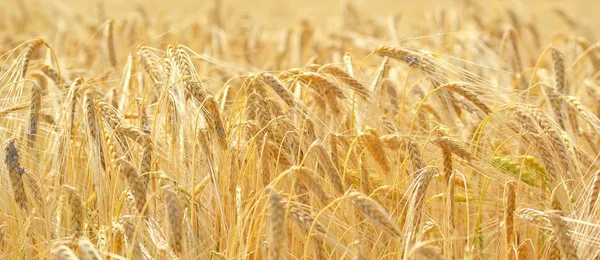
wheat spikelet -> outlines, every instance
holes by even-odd
[[[38,181],[31,173],[25,172],[23,175],[28,188],[32,194],[34,199],[36,203],[41,216],[45,216],[45,203],[44,198],[42,194],[42,190]]]
[[[9,178],[11,182],[15,201],[24,211],[28,211],[27,199],[26,195],[23,181],[22,176],[25,172],[24,168],[20,164],[20,159],[18,151],[16,147],[14,138],[10,138],[7,143],[5,150],[5,163],[9,174]]]
[[[566,102],[570,107],[572,109],[582,118],[588,122],[594,129],[597,133],[600,133],[600,119],[586,108],[576,97],[570,96],[565,96],[564,99]]]
[[[21,69],[21,78],[25,78],[26,73],[27,73],[32,53],[41,47],[43,45],[47,43],[42,39],[35,39],[37,40],[33,40],[30,44],[28,44],[24,51],[23,56],[23,63]]]
[[[385,154],[383,142],[375,135],[373,131],[368,131],[361,134],[360,137],[369,152],[377,162],[381,169],[384,174],[388,175],[392,171],[389,165],[389,161]]]
[[[514,65],[515,73],[516,73],[518,77],[520,77],[523,70],[523,64],[520,52],[518,46],[518,38],[519,38],[517,30],[513,28],[509,28],[507,33],[510,37],[510,41],[512,50],[514,54]],[[517,26],[517,28],[519,27],[521,26]]]
[[[78,191],[73,187],[65,185],[66,186],[62,186],[67,190],[69,199],[69,203],[71,210],[72,229],[74,233],[75,237],[80,237],[84,227],[85,210],[82,199]]]
[[[98,157],[98,162],[104,169],[106,166],[106,160],[105,158],[103,144],[101,140],[101,132],[98,124],[96,110],[93,98],[92,99],[91,94],[88,90],[84,96],[84,110],[86,122],[86,126],[88,130],[90,137],[90,142],[93,143],[95,151],[92,153],[96,152]],[[94,185],[98,185],[99,181]]]
[[[341,88],[337,85],[331,82],[325,77],[319,74],[312,72],[303,72],[297,76],[303,83],[315,89],[318,93],[324,97],[328,105],[334,114],[339,114],[341,111],[340,105],[338,101],[345,98],[344,94]]]
[[[212,95],[208,95],[205,100],[205,105],[208,111],[208,116],[207,114],[208,121],[212,123],[214,131],[217,135],[219,143],[223,149],[227,147],[226,132],[221,115],[214,98]]]
[[[64,79],[59,75],[58,71],[49,66],[44,64],[40,68],[41,71],[49,78],[54,82],[56,86],[65,88],[69,86],[68,85]]]
[[[139,171],[141,175],[139,179],[140,183],[143,187],[147,187],[148,182],[149,178],[148,174],[152,171],[152,161],[153,147],[153,143],[147,140],[141,145],[143,146],[142,151],[142,157],[140,163]],[[151,135],[151,129],[146,112],[145,106],[142,104],[139,105],[140,125],[143,132],[147,135]]]
[[[432,247],[422,243],[418,243],[412,250],[414,256],[415,255],[420,256],[416,259],[425,259],[436,260],[440,260],[444,259],[435,248]]]
[[[315,180],[316,174],[315,172],[308,168],[304,167],[296,166],[292,166],[288,171],[294,172],[294,177],[296,177],[302,184],[313,192],[317,198],[319,198],[324,205],[328,204],[331,199],[330,195],[326,193],[321,185]]]
[[[304,72],[300,74],[299,73],[298,78],[304,81],[305,84],[309,84],[314,88],[320,93],[323,93],[326,97],[339,98],[345,98],[342,89],[337,85],[328,80],[327,78],[319,74],[312,72]]]
[[[564,257],[569,260],[574,260],[579,259],[577,255],[577,251],[573,244],[571,239],[568,234],[569,232],[561,217],[556,214],[549,214],[550,221],[555,235],[557,239],[558,245]]]
[[[542,114],[539,110],[533,109],[533,116],[535,120],[538,124],[550,137],[550,141],[556,152],[561,163],[563,168],[567,174],[572,173],[572,167],[569,153],[568,148],[563,140],[563,138],[559,132],[552,126],[548,119],[546,115]]]
[[[426,192],[430,181],[434,173],[434,169],[424,169],[414,181],[414,185],[413,192],[411,197],[410,206],[405,226],[408,227],[408,231],[409,237],[406,243],[411,243],[415,236],[418,232],[418,228],[420,225],[422,209],[425,199]]]
[[[375,201],[366,195],[361,193],[357,191],[350,191],[345,195],[351,200],[353,205],[358,209],[368,218],[385,231],[392,235],[399,237],[401,236],[401,232],[385,208]]]
[[[377,54],[404,62],[405,63],[410,66],[414,66],[426,73],[432,74],[436,71],[430,60],[420,55],[398,48],[391,47],[387,46],[379,46],[375,51]]]
[[[317,234],[322,236],[328,233],[326,229],[320,222],[315,223],[314,224],[315,220],[312,215],[309,206],[292,201],[284,200],[280,202],[282,207],[287,207],[289,206],[288,210],[291,217],[301,226],[305,228],[310,229],[314,225],[313,231],[318,232]]]
[[[106,43],[107,53],[110,64],[113,68],[117,68],[117,60],[115,51],[114,40],[114,20],[111,19],[107,21],[104,33],[106,41]]]
[[[122,174],[126,177],[131,190],[132,190],[135,200],[136,206],[141,215],[148,216],[148,210],[144,210],[146,203],[146,197],[147,187],[142,179],[139,175],[136,168],[124,159],[120,159],[116,162],[120,164]]]
[[[160,67],[162,67],[158,61],[151,52],[142,46],[137,53],[140,58],[141,62],[143,68],[150,77],[153,83],[158,86],[167,79],[161,77],[163,76],[160,71]]]
[[[556,120],[559,125],[562,129],[565,129],[565,123],[566,117],[565,117],[563,108],[562,103],[559,92],[555,89],[554,88],[549,86],[545,86],[544,90],[549,100],[557,120]]]
[[[150,136],[137,128],[133,126],[126,124],[124,125],[118,125],[115,131],[143,145],[143,144],[147,142],[151,142],[151,140]]]
[[[300,108],[299,102],[288,89],[283,86],[274,76],[268,73],[265,73],[260,75],[262,80],[264,84],[270,86],[283,101],[289,106],[295,108]]]
[[[273,189],[271,189],[269,197],[269,252],[268,259],[274,260],[282,258],[284,243],[285,243],[284,239],[285,211],[281,203],[281,197],[277,191]]]
[[[60,245],[51,249],[50,253],[54,255],[60,260],[77,260],[79,259],[72,250],[68,247],[64,245]]]
[[[514,239],[514,213],[516,206],[515,199],[516,201],[515,187],[515,183],[510,182],[505,185],[504,195],[505,201],[504,223],[506,234],[506,242],[509,247],[512,246]]]
[[[444,169],[444,179],[446,182],[446,184],[448,184],[450,176],[451,176],[453,171],[452,164],[452,155],[451,151],[445,148],[442,148],[442,154]]]
[[[433,140],[432,141],[442,148],[452,152],[453,153],[466,160],[469,161],[473,160],[474,158],[471,152],[466,148],[464,144],[458,141],[454,138],[446,136],[442,136]]]
[[[127,242],[131,248],[132,249],[128,249],[128,253],[130,250],[132,254],[132,259],[137,260],[142,260],[147,259],[144,255],[142,249],[142,247],[139,242],[139,236],[140,235],[136,236],[136,226],[132,224],[132,223],[125,219],[120,219],[122,224],[125,237],[127,240]]]
[[[371,95],[370,91],[359,82],[353,78],[350,74],[343,70],[332,64],[322,65],[318,70],[319,71],[333,76],[337,79],[343,82],[347,85],[359,96],[364,99],[369,99]]]
[[[598,199],[598,195],[600,190],[600,170],[599,170],[594,173],[593,181],[592,179],[589,200],[587,211],[588,214],[592,214],[592,212]]]
[[[27,135],[28,143],[29,147],[33,147],[35,143],[37,135],[39,122],[39,118],[41,107],[42,91],[41,87],[37,84],[33,84],[31,94],[31,98],[29,118],[29,126],[26,135]]]
[[[406,149],[407,149],[413,165],[415,169],[415,171],[418,171],[424,168],[426,164],[423,161],[422,157],[421,152],[416,141],[412,138],[407,136],[402,138],[403,144]]]
[[[566,88],[565,73],[564,60],[564,55],[554,47],[550,47],[553,64],[554,72],[554,76],[556,89],[558,93],[563,94],[563,95],[568,94],[568,90]]]
[[[483,102],[478,94],[472,91],[467,89],[459,83],[447,83],[445,84],[440,86],[439,88],[447,89],[448,90],[456,93],[464,97],[476,106],[485,113],[487,114],[491,114],[492,110]]]
[[[101,114],[106,122],[107,122],[112,129],[117,129],[118,126],[122,124],[126,124],[125,120],[122,115],[121,116],[115,108],[115,107],[110,105],[110,104],[100,101],[96,101],[96,105]]]
[[[402,142],[402,138],[400,136],[393,134],[389,134],[391,135],[383,135],[379,137],[384,146],[390,149],[397,149],[401,148],[403,144]]]
[[[80,238],[77,243],[79,250],[80,254],[82,255],[81,259],[86,260],[99,260],[103,259],[99,252],[97,251],[96,247],[92,244],[90,240],[84,237]]]
[[[544,169],[548,174],[548,178],[551,183],[556,183],[557,179],[557,172],[554,161],[554,157],[550,149],[545,141],[540,136],[536,134],[538,131],[535,126],[533,120],[527,114],[520,110],[517,110],[516,113],[524,128],[528,131],[535,134],[532,136],[535,141],[538,148],[545,167]]]
[[[183,254],[183,211],[182,206],[175,192],[171,190],[170,186],[169,188],[165,189],[165,202],[167,206],[167,214],[169,226],[169,235],[170,233],[169,241],[173,250],[177,254]]]
[[[333,185],[335,189],[338,193],[343,194],[345,190],[342,180],[338,171],[326,150],[319,142],[319,140],[315,140],[310,146],[309,150],[315,150],[318,161],[326,175],[330,178]]]

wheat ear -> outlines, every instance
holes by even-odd
[[[24,168],[20,164],[20,159],[18,151],[16,147],[14,138],[10,138],[5,149],[5,164],[6,164],[12,186],[15,201],[23,210],[28,211],[27,199],[26,195],[23,181],[22,176],[25,172]]]

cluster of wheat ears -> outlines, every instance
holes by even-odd
[[[541,30],[525,12],[513,9],[490,10],[474,1],[459,1],[455,6],[427,12],[421,21],[404,21],[398,17],[370,19],[350,4],[343,5],[338,22],[319,26],[306,20],[286,30],[262,29],[248,20],[228,19],[218,0],[208,14],[184,26],[162,18],[149,16],[145,7],[120,18],[109,18],[102,12],[84,17],[59,8],[29,8],[0,22],[2,63],[0,69],[0,129],[1,151],[0,256],[13,259],[57,258],[62,259],[567,259],[600,258],[599,156],[600,132],[600,45],[588,26],[560,10],[555,15],[567,30]],[[409,30],[399,30],[400,23],[412,23]]]

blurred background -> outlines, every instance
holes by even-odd
[[[303,19],[310,19],[313,23],[324,22],[338,18],[344,3],[350,1],[362,14],[376,18],[398,14],[410,21],[423,16],[425,11],[456,4],[460,2],[469,1],[493,9],[512,7],[522,10],[533,19],[548,26],[559,26],[560,22],[554,10],[560,9],[588,24],[600,23],[600,16],[598,12],[600,8],[600,0],[532,0],[510,1],[486,0],[361,0],[259,0],[254,1],[244,0],[222,0],[222,12],[225,19],[238,19],[245,16],[260,24],[265,28],[287,26],[292,25]],[[193,19],[198,19],[214,6],[215,0],[106,0],[99,1],[89,0],[0,0],[0,9],[5,10],[11,10],[19,5],[26,6],[22,3],[37,3],[41,6],[54,5],[79,10],[82,15],[95,15],[102,8],[107,15],[114,18],[138,10],[142,5],[153,8],[145,8],[149,15],[161,15],[168,19],[184,22]],[[2,19],[7,19],[5,15]]]

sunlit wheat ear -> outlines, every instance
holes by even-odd
[[[425,202],[425,197],[430,181],[434,174],[435,170],[426,168],[421,172],[411,185],[413,188],[410,204],[410,208],[408,210],[405,227],[407,227],[408,233],[411,237],[409,237],[408,243],[412,243],[415,236],[418,232],[421,220],[421,216],[423,205]]]
[[[117,68],[117,60],[115,51],[114,34],[114,20],[111,19],[107,21],[106,26],[104,32],[104,36],[106,40],[106,48],[109,62],[113,68]]]
[[[300,101],[296,99],[291,91],[290,91],[286,88],[272,75],[268,73],[265,73],[260,75],[262,80],[264,84],[270,86],[281,99],[290,107],[299,109],[301,107],[299,103]]]
[[[46,204],[39,181],[31,174],[33,173],[25,172],[23,175],[28,188],[31,194],[32,194],[39,212],[41,216],[45,216],[46,208]]]
[[[574,260],[578,259],[576,247],[574,245],[572,240],[569,235],[569,231],[565,224],[559,215],[552,212],[549,216],[551,224],[561,252],[564,258],[570,260]]]
[[[426,57],[417,54],[400,48],[396,48],[388,46],[380,46],[374,51],[381,56],[387,57],[401,61],[405,63],[410,66],[414,66],[424,72],[429,74],[433,74],[436,70],[431,60]]]
[[[211,122],[213,130],[216,134],[218,139],[219,145],[223,148],[227,148],[227,139],[225,125],[224,126],[222,115],[218,107],[215,99],[212,95],[208,95],[205,100],[205,106],[208,111],[208,121]]]
[[[289,213],[292,218],[301,226],[310,229],[314,225],[313,232],[318,232],[320,236],[327,234],[327,231],[323,225],[319,223],[314,223],[315,221],[310,211],[309,206],[292,201],[291,202],[287,200],[281,200],[281,206],[285,208],[289,206]]]
[[[268,226],[269,230],[268,234],[269,238],[269,251],[268,258],[272,260],[281,259],[283,255],[285,240],[284,228],[285,222],[285,209],[281,202],[281,197],[277,191],[271,188],[269,199],[269,211]]]
[[[127,246],[126,250],[128,251],[132,250],[132,256],[131,256],[134,260],[143,259],[147,259],[143,253],[141,244],[139,242],[139,233],[136,237],[136,226],[129,221],[125,219],[120,219],[122,224]]]
[[[421,169],[426,165],[423,160],[419,146],[416,140],[410,137],[406,136],[403,137],[395,134],[391,134],[389,135],[385,135],[379,136],[379,138],[385,147],[391,149],[398,149],[402,148],[406,149],[413,165],[415,169],[414,170],[415,172]]]
[[[60,88],[64,88],[68,87],[68,83],[59,74],[57,70],[56,70],[50,66],[46,65],[42,65],[40,68],[43,74],[44,74],[53,81],[56,86]]]
[[[154,147],[153,143],[148,140],[144,141],[142,145],[142,152],[139,170],[140,176],[139,181],[143,187],[147,187],[149,179],[149,174],[152,170],[152,158]],[[145,105],[139,104],[140,126],[143,132],[147,135],[151,135],[151,128],[146,111]]]
[[[144,182],[144,181],[139,175],[136,168],[130,163],[123,159],[120,159],[116,162],[120,164],[121,172],[127,179],[129,186],[133,193],[135,199],[135,203],[136,207],[140,213],[140,214],[144,215],[148,215],[148,210],[144,210],[146,203],[146,197],[147,187]]]
[[[328,64],[321,67],[317,70],[322,72],[333,76],[348,86],[359,96],[364,99],[369,99],[371,95],[370,91],[364,86],[359,82],[353,78],[350,74],[340,68],[335,66],[332,64]]]
[[[161,71],[162,67],[158,61],[157,57],[145,48],[140,48],[137,53],[140,58],[142,66],[145,71],[150,77],[150,78],[155,85],[159,86],[167,80],[165,77],[164,79]]]
[[[514,214],[516,206],[516,198],[515,183],[511,182],[507,182],[505,186],[504,194],[505,200],[505,205],[504,222],[506,234],[506,241],[508,246],[511,247],[514,240]]]
[[[392,220],[391,216],[386,209],[374,200],[364,194],[357,191],[350,190],[345,196],[351,199],[353,205],[358,209],[368,218],[375,224],[380,227],[385,231],[390,234],[394,236],[400,237],[402,233],[401,232],[394,221]]]
[[[5,160],[6,168],[9,174],[9,178],[11,182],[12,186],[13,194],[15,200],[18,205],[26,212],[28,211],[27,198],[26,196],[24,184],[22,179],[22,175],[25,174],[25,170],[23,168],[20,164],[20,158],[19,153],[16,147],[14,138],[10,138],[7,143],[5,150]]]
[[[28,141],[28,146],[33,147],[35,143],[38,132],[40,111],[41,110],[42,94],[42,90],[40,86],[35,82],[32,87],[31,96],[30,110],[29,115],[29,126],[26,134]]]
[[[103,259],[102,257],[96,248],[91,242],[89,239],[83,237],[79,239],[77,243],[79,250],[82,259],[89,260],[99,260]]]
[[[315,140],[311,145],[309,149],[310,150],[314,151],[321,166],[326,175],[329,177],[336,191],[341,194],[345,191],[343,182],[337,169],[333,163],[329,155],[324,147],[319,142],[319,140]]]
[[[473,154],[469,151],[465,143],[463,143],[456,139],[451,137],[446,136],[442,136],[431,141],[435,143],[444,149],[452,152],[452,153],[457,155],[463,159],[466,160],[470,161],[474,159],[474,158]]]
[[[456,93],[464,97],[472,103],[482,111],[487,114],[491,114],[492,110],[483,102],[481,96],[478,94],[466,88],[462,85],[459,83],[446,83],[448,84],[441,85],[440,88],[443,88]]]
[[[555,150],[559,161],[565,171],[565,175],[570,176],[573,172],[570,153],[568,148],[565,143],[565,139],[561,136],[560,131],[553,127],[548,116],[537,109],[531,109],[533,118],[549,137],[550,143]]]
[[[310,169],[305,167],[294,166],[287,170],[293,172],[295,177],[308,189],[325,205],[331,201],[331,196],[326,193],[321,183],[316,180],[316,173]]]
[[[589,200],[587,210],[587,214],[591,214],[593,211],[595,207],[596,202],[597,202],[600,189],[600,170],[599,170],[594,173],[594,176],[591,184]]]
[[[31,57],[34,51],[38,50],[45,42],[43,39],[36,39],[29,43],[25,49],[23,54],[23,63],[21,69],[21,78],[25,78],[25,76],[28,70]]]
[[[568,90],[566,87],[565,75],[564,56],[560,51],[553,47],[550,48],[553,63],[554,75],[555,85],[557,92],[564,95],[568,95]]]
[[[375,135],[374,136],[374,131],[366,131],[360,135],[360,139],[364,144],[368,151],[378,164],[384,174],[390,174],[391,170],[389,161],[385,153],[384,145],[382,141]]]
[[[440,260],[445,259],[440,254],[439,249],[433,247],[423,243],[417,243],[411,251],[413,255],[417,256],[416,259]]]
[[[333,112],[333,113],[338,114],[342,111],[339,102],[340,100],[345,99],[345,96],[342,89],[336,84],[331,82],[325,77],[319,74],[312,72],[304,72],[298,75],[299,81],[308,86],[313,88],[318,93],[324,97],[327,102],[327,104]]]
[[[549,100],[557,122],[562,129],[565,129],[565,120],[566,122],[565,112],[563,108],[563,102],[559,93],[556,89],[550,86],[545,86],[544,90],[548,99]]]
[[[51,254],[55,255],[59,260],[77,260],[79,259],[71,249],[65,245],[61,245],[55,247],[50,250]]]
[[[62,187],[67,191],[69,204],[71,211],[71,221],[72,229],[74,233],[75,237],[80,237],[84,227],[85,210],[81,196],[77,190],[73,187],[66,185]]]
[[[172,248],[175,253],[179,255],[183,253],[184,240],[183,223],[183,207],[176,194],[173,187],[166,187],[164,190],[164,194],[166,206],[168,222],[169,230],[169,241]]]

